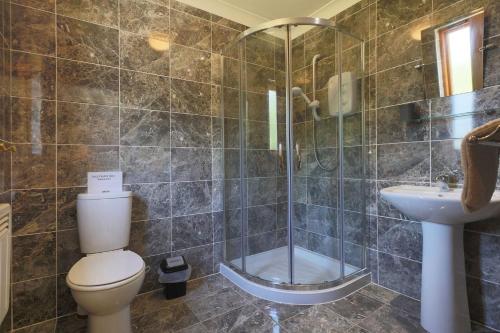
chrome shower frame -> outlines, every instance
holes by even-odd
[[[362,38],[353,34],[329,20],[321,18],[305,17],[295,17],[273,20],[248,29],[239,34],[226,48],[237,47],[241,58],[245,51],[238,43],[246,38],[269,29],[286,27],[285,49],[286,125],[286,142],[287,152],[286,156],[288,197],[287,210],[289,283],[278,283],[262,279],[246,272],[246,255],[245,237],[247,228],[246,219],[242,218],[243,223],[241,231],[241,268],[234,265],[226,259],[226,249],[224,245],[224,265],[251,282],[267,287],[286,290],[307,291],[313,291],[336,288],[351,282],[359,288],[359,280],[367,284],[370,280],[370,273],[366,266],[366,246],[363,257],[363,267],[359,270],[346,276],[344,269],[345,262],[344,253],[344,191],[343,186],[339,186],[338,197],[338,207],[337,220],[340,227],[340,249],[341,275],[337,280],[314,284],[294,284],[294,276],[293,201],[293,176],[294,172],[292,110],[293,105],[292,82],[292,44],[291,27],[298,26],[312,26],[330,28],[336,31],[336,36],[345,35],[360,43],[361,51],[361,86],[360,99],[361,113],[362,179],[361,193],[363,193],[362,207],[363,213],[363,225],[366,226],[366,193],[365,189],[366,175],[366,147],[365,82],[365,51],[366,43]],[[338,134],[339,159],[338,164],[338,184],[344,184],[343,166],[344,162],[344,133],[343,114],[339,111]],[[246,191],[243,179],[245,160],[243,149],[240,149],[240,190],[242,215],[246,204]],[[244,129],[243,119],[247,111],[247,106],[241,95],[245,88],[245,80],[240,80],[240,128]],[[224,88],[224,57],[221,57],[221,83]],[[221,107],[222,122],[224,122],[224,94],[222,88]],[[246,141],[246,133],[240,130],[240,147]],[[339,73],[342,73],[342,65],[340,60],[337,56],[336,63]],[[242,62],[239,67],[241,79],[244,75],[245,68]],[[339,75],[339,95],[341,97],[342,75]],[[225,186],[222,186],[223,198],[225,198]],[[341,98],[339,98],[339,110],[341,110]],[[222,148],[224,151],[224,139],[222,139]],[[339,37],[340,47],[342,53],[341,39]],[[222,134],[225,128],[222,124]],[[345,289],[343,293],[350,291]]]

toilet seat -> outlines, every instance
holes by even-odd
[[[142,258],[134,252],[130,251],[117,250],[89,255],[81,259],[73,265],[68,274],[66,279],[68,284],[72,289],[85,290],[98,290],[114,288],[128,283],[138,277],[145,269],[145,264]]]

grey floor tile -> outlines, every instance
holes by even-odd
[[[396,298],[400,294],[396,292],[377,285],[375,284],[370,284],[358,291],[360,292],[360,293],[378,300],[386,304],[390,304],[390,302]]]
[[[188,306],[200,321],[203,321],[222,314],[231,310],[242,306],[247,303],[245,299],[231,288],[226,288],[215,294],[203,298],[187,301]]]
[[[332,310],[337,313],[354,323],[357,323],[361,321],[385,304],[373,298],[364,295],[358,292],[338,301],[326,304],[325,305]]]
[[[230,311],[224,314],[206,321],[202,323],[206,328],[208,332],[218,332],[222,333],[229,332],[255,333],[274,332],[279,328],[278,324],[273,321],[257,308],[250,304]]]
[[[399,309],[404,311],[418,319],[420,318],[420,301],[410,298],[404,295],[398,295],[397,297],[393,299],[390,303],[391,306]]]
[[[405,312],[386,305],[370,315],[359,323],[360,327],[365,329],[372,333],[425,333],[426,331],[422,328],[417,320]]]
[[[345,333],[353,326],[348,320],[337,314],[323,305],[318,305],[310,308],[304,312],[297,315],[283,322],[282,326],[290,333],[333,333]]]
[[[199,322],[199,321],[189,307],[185,303],[181,302],[179,303],[169,304],[168,306],[158,311],[148,313],[132,320],[133,332],[136,333],[145,333],[174,332],[193,325]]]

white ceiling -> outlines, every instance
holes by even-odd
[[[273,19],[288,17],[302,17],[307,16],[314,17],[329,18],[333,16],[361,0],[179,0],[179,1],[195,7],[232,20],[250,27],[254,26]]]

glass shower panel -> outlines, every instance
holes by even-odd
[[[343,116],[342,120],[343,134],[343,153],[344,157],[343,168],[343,180],[341,185],[344,191],[343,210],[343,235],[344,271],[345,276],[355,273],[366,266],[365,260],[366,224],[365,205],[365,187],[364,128],[363,124],[364,120],[362,100],[364,75],[363,68],[363,50],[364,44],[344,34],[339,33],[341,45],[341,57],[340,68],[342,84],[340,109]]]
[[[286,171],[286,143],[284,139],[285,125],[283,121],[284,75],[284,46],[283,39],[284,33],[282,29],[269,29],[255,34],[245,39],[246,95],[246,113],[244,118],[245,134],[245,155],[244,178],[247,185],[246,213],[246,272],[250,274],[274,283],[289,283],[288,265],[287,236],[286,210]]]
[[[333,115],[329,101],[329,81],[336,76],[336,31],[327,27],[316,27],[306,30],[299,26],[296,30],[292,45],[293,90],[294,94],[293,103],[294,163],[294,257],[294,283],[314,284],[337,280],[341,275],[339,230],[337,223],[337,185],[338,173],[337,142],[337,117]],[[306,98],[299,93],[299,89],[305,93]]]
[[[214,127],[214,132],[222,137],[220,149],[220,159],[215,159],[220,165],[214,166],[223,170],[222,179],[217,181],[223,189],[223,209],[225,252],[225,259],[239,269],[243,269],[243,220],[241,202],[242,191],[241,176],[241,163],[240,159],[242,130],[241,125],[240,107],[244,97],[240,90],[242,82],[242,58],[244,54],[244,43],[235,43],[224,50],[221,65],[222,74],[220,92],[223,115],[217,121],[221,122]]]

